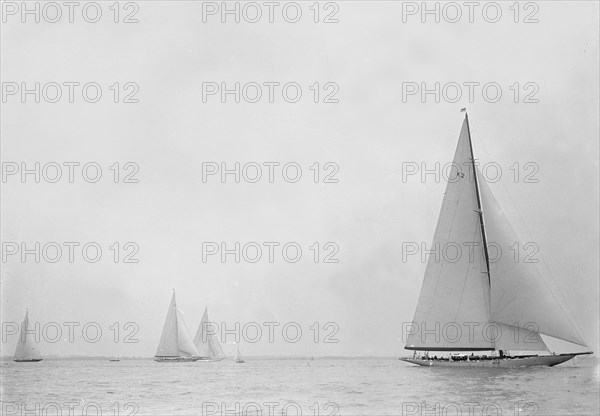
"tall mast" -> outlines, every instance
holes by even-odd
[[[477,200],[478,208],[477,212],[478,212],[482,234],[482,238],[483,248],[486,266],[486,271],[488,278],[488,283],[491,287],[490,271],[489,258],[487,243],[487,238],[485,230],[484,218],[480,192],[479,188],[477,171],[475,163],[475,160],[472,143],[469,122],[468,115],[465,109],[465,118],[467,126],[467,130],[473,171],[474,183],[476,191]]]

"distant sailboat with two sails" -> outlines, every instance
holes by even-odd
[[[418,302],[413,320],[408,330],[405,349],[414,351],[413,357],[400,360],[422,366],[465,367],[506,367],[553,366],[569,360],[577,355],[593,353],[589,351],[560,354],[551,353],[542,336],[543,335],[583,347],[589,348],[556,294],[534,263],[515,259],[510,248],[520,241],[475,163],[468,117],[466,113],[449,176],[433,241],[433,246],[456,245],[463,248],[463,254],[457,258],[446,256],[429,256]],[[448,357],[432,357],[430,352],[451,353]],[[464,247],[473,247],[472,255],[465,255]],[[519,351],[522,355],[511,355],[510,351]],[[417,351],[421,351],[423,355],[418,358]]]
[[[193,362],[202,359],[196,347],[183,318],[183,314],[177,307],[175,293],[173,290],[173,293],[157,351],[154,360],[160,362]]]
[[[224,359],[225,355],[216,335],[209,331],[210,322],[208,316],[207,306],[205,309],[199,326],[194,339],[194,343],[200,355],[200,361],[220,361]]]
[[[43,359],[35,342],[34,335],[35,334],[29,333],[29,326],[28,309],[21,327],[20,335],[15,352],[13,360],[20,363],[27,362],[39,362]]]

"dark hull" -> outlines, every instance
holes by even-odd
[[[38,362],[42,361],[42,358],[38,359],[15,359],[12,361],[19,362]]]
[[[541,355],[520,357],[516,356],[481,360],[475,360],[449,361],[441,360],[410,358],[401,358],[400,360],[421,366],[436,367],[476,367],[499,368],[513,368],[537,366],[554,366],[567,361],[575,357],[579,353],[571,354],[547,355]]]
[[[200,357],[155,357],[154,360],[158,362],[192,362],[200,360]]]

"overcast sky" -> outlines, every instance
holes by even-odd
[[[494,162],[504,169],[501,181],[490,186],[525,242],[534,242],[592,349],[598,351],[599,154],[598,5],[594,2],[538,2],[537,23],[516,23],[508,3],[503,3],[501,20],[488,24],[478,8],[471,24],[465,15],[459,23],[420,21],[420,15],[403,17],[400,2],[338,2],[337,23],[314,23],[310,3],[302,3],[303,16],[297,24],[287,23],[276,10],[274,23],[221,23],[217,14],[203,23],[201,2],[138,2],[137,24],[115,24],[106,4],[101,22],[91,25],[75,14],[75,23],[24,23],[11,14],[2,28],[2,82],[29,83],[97,82],[104,93],[98,104],[86,103],[77,89],[74,103],[68,103],[66,86],[60,103],[21,101],[19,95],[7,96],[2,106],[2,162],[33,163],[96,162],[104,169],[98,183],[87,183],[76,167],[74,183],[68,183],[66,166],[58,183],[22,181],[17,173],[2,183],[2,242],[33,243],[98,242],[104,254],[98,263],[87,263],[77,248],[73,264],[64,257],[55,264],[11,255],[2,264],[2,322],[20,322],[27,307],[33,322],[62,324],[64,341],[41,344],[42,354],[154,356],[173,287],[190,329],[194,333],[206,304],[212,321],[229,323],[297,322],[304,332],[300,343],[285,342],[277,329],[274,342],[243,343],[245,355],[402,355],[402,323],[412,319],[426,265],[416,256],[402,262],[403,242],[431,243],[446,184],[429,176],[423,184],[416,175],[403,182],[402,163],[413,162],[428,168],[451,162],[462,121],[461,106],[469,109],[475,152],[481,163]],[[202,100],[204,83],[297,82],[303,89],[299,103],[286,103],[277,89],[274,102],[221,102],[218,95]],[[215,255],[202,262],[202,243],[297,242],[304,252],[298,263],[287,263],[276,248],[274,264],[268,262],[266,250],[258,263],[222,261]],[[202,162],[279,163],[273,184],[266,179],[267,169],[258,183],[222,181],[216,175],[202,180]],[[414,95],[403,98],[403,82],[463,84],[463,97],[457,103]],[[98,322],[104,334],[98,343],[85,342],[78,330],[73,343],[67,341],[65,322]],[[498,83],[503,95],[495,104],[484,98],[479,86],[471,103],[464,82]],[[110,86],[119,81],[123,100],[123,83],[137,83],[139,103],[114,103]],[[112,164],[136,163],[138,183],[113,183]],[[338,103],[314,103],[310,86],[319,81],[323,102],[326,81],[339,85]],[[112,322],[120,322],[122,339],[126,321],[138,324],[137,343],[113,342]],[[296,184],[284,181],[281,165],[298,162],[304,175]],[[138,264],[122,263],[127,241],[139,245]],[[323,343],[326,322],[336,322],[338,343]],[[337,263],[323,263],[326,242],[338,244]],[[322,183],[327,161],[337,164],[336,183]],[[525,163],[535,163],[537,183],[524,183]],[[316,185],[309,167],[318,161],[322,173]],[[121,242],[119,264],[113,261],[112,243]],[[313,262],[313,243],[320,243],[320,262]],[[1,345],[12,355],[16,336]],[[320,323],[319,344],[309,326]],[[522,102],[534,89],[537,103]],[[520,94],[515,104],[514,85],[518,81]],[[514,181],[515,162],[521,175]],[[532,10],[521,10],[520,20]]]

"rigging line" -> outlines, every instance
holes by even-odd
[[[484,247],[483,247],[485,256],[486,270],[488,277],[488,283],[491,289],[491,280],[489,260],[489,255],[487,245],[487,240],[485,230],[484,222],[483,209],[481,199],[479,186],[477,176],[477,169],[475,165],[475,158],[474,154],[469,121],[468,117],[468,113],[465,113],[465,118],[467,129],[468,140],[471,159],[471,163],[473,171],[474,184],[478,207],[479,214],[480,224],[482,231],[482,238]]]
[[[538,251],[551,280],[557,290],[554,290],[545,279],[536,265],[532,264],[540,279],[549,290],[552,296],[569,322],[574,328],[582,340],[584,338],[581,330],[570,310],[565,299],[560,292],[560,287],[554,278],[554,274],[540,251]],[[502,176],[499,181],[501,186],[508,197],[514,209],[517,214],[522,225],[531,240],[534,241],[533,235],[530,231],[510,193],[504,182]],[[482,137],[478,138],[484,151],[490,160],[493,160],[485,145],[485,141]],[[513,227],[506,214],[502,212],[507,219],[507,222],[511,230],[518,239],[520,239],[518,234]],[[506,134],[506,130],[502,132],[506,136],[513,137],[511,135]],[[555,292],[558,292],[559,299]]]

